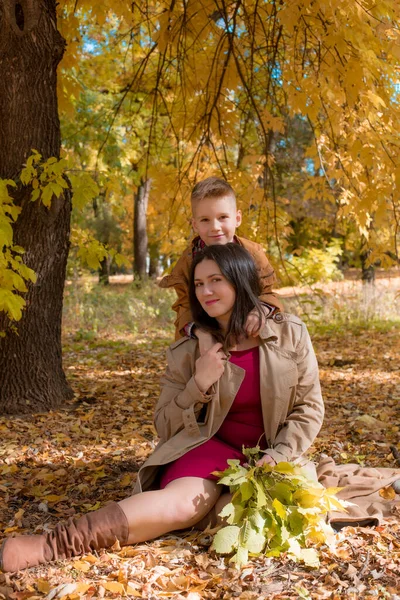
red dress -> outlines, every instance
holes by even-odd
[[[227,468],[227,459],[238,459],[243,463],[246,459],[242,452],[242,446],[253,447],[259,444],[262,449],[266,447],[265,440],[260,395],[259,348],[255,347],[248,350],[231,352],[230,362],[244,369],[245,376],[229,412],[217,433],[209,440],[185,454],[175,461],[164,466],[160,478],[160,488],[164,488],[167,484],[176,479],[184,477],[197,477],[205,479],[215,480],[218,478],[210,473],[214,471],[221,471]]]

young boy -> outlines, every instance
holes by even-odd
[[[192,241],[189,247],[185,250],[173,269],[170,275],[165,276],[160,282],[160,287],[165,288],[174,287],[178,297],[172,307],[177,313],[176,324],[176,340],[185,335],[193,335],[192,324],[192,315],[189,307],[188,284],[191,265],[194,255],[205,246],[233,242],[240,244],[250,253],[256,264],[260,279],[262,293],[259,298],[266,305],[266,315],[282,309],[282,305],[272,290],[272,285],[276,281],[273,269],[260,245],[256,243],[235,235],[236,228],[240,225],[242,220],[241,211],[237,209],[235,195],[231,186],[225,181],[216,177],[209,177],[195,185],[191,194],[192,214],[192,226],[197,235]],[[257,316],[250,314],[246,324],[247,335],[256,336],[260,328],[260,324]],[[211,338],[210,334],[196,330],[195,335],[200,339],[200,350],[205,349],[209,344],[207,338]]]

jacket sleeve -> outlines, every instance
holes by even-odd
[[[177,314],[175,322],[175,339],[177,340],[185,335],[184,329],[187,324],[193,321],[192,315],[189,302],[188,284],[183,279],[174,284],[174,288],[178,297],[172,306],[172,308]]]
[[[159,399],[155,409],[154,424],[161,441],[165,441],[173,437],[176,433],[185,428],[189,434],[196,435],[199,430],[197,421],[204,404],[212,400],[215,394],[203,394],[199,389],[194,378],[194,371],[189,377],[185,378],[181,370],[178,369],[173,356],[173,353],[170,348],[167,352],[167,359],[168,365],[165,373],[161,379],[161,391]]]
[[[175,329],[175,339],[177,340],[185,335],[184,328],[187,324],[193,321],[189,303],[189,269],[185,255],[182,255],[175,266],[171,274],[162,278],[159,285],[163,288],[167,288],[174,287],[177,297],[171,308],[176,312]]]
[[[322,397],[318,371],[318,364],[306,326],[302,324],[302,335],[297,349],[298,357],[297,361],[298,375],[298,382],[293,406],[286,418],[273,444],[273,448],[265,451],[277,462],[282,461],[291,461],[300,457],[313,443],[322,426],[324,414],[324,405]]]
[[[274,270],[261,246],[260,245],[254,253],[253,257],[256,264],[259,276],[261,288],[260,300],[276,307],[280,310],[283,311],[283,306],[277,295],[273,291],[273,286],[276,282],[276,279]]]

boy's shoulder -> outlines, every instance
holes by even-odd
[[[237,241],[238,240],[239,244],[243,246],[253,257],[254,258],[259,256],[262,254],[265,258],[265,252],[261,244],[252,241],[247,239],[247,238],[236,236]]]
[[[163,276],[159,283],[159,287],[164,288],[172,287],[177,284],[182,282],[182,280],[186,281],[189,275],[190,270],[190,266],[192,262],[193,256],[193,241],[187,246],[181,255],[172,269],[170,274]]]

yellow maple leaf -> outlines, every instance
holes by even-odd
[[[386,487],[385,487],[380,490],[379,491],[379,495],[386,500],[394,500],[396,496],[396,495],[395,491],[391,485],[390,485]]]

